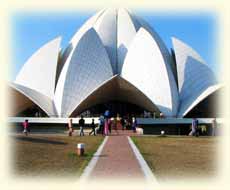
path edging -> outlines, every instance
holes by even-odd
[[[149,167],[141,154],[138,149],[129,136],[127,136],[128,140],[129,143],[134,153],[136,158],[137,158],[138,162],[140,165],[145,177],[147,181],[151,183],[158,184],[157,180],[153,173]]]
[[[100,156],[105,144],[106,144],[107,140],[108,140],[108,136],[107,135],[97,150],[94,154],[92,158],[84,170],[81,176],[80,177],[80,181],[83,181],[87,179],[91,173],[95,166],[99,158],[99,156]]]

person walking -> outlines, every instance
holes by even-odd
[[[196,128],[195,132],[195,136],[198,137],[199,137],[199,122],[197,118],[195,118],[195,128]]]
[[[103,136],[104,134],[104,117],[102,114],[99,118],[99,131],[100,131]]]
[[[215,117],[212,121],[212,136],[216,136],[216,132],[217,124],[216,118]]]
[[[136,130],[137,122],[135,117],[133,117],[132,120],[132,129],[135,134]]]
[[[73,132],[73,120],[74,119],[70,118],[68,124],[68,132],[69,136],[72,136]]]
[[[95,127],[94,119],[92,119],[91,127],[92,129],[90,133],[88,134],[91,135],[93,133],[94,136],[96,136],[96,130],[95,132],[96,125]]]
[[[192,130],[190,134],[193,136],[199,137],[199,129],[198,125],[199,123],[198,119],[194,118],[193,117],[192,124]]]
[[[80,136],[84,136],[84,129],[85,121],[82,115],[81,114],[81,119],[79,120],[80,132]]]
[[[23,132],[27,137],[28,135],[29,127],[29,123],[27,118],[23,123]]]
[[[195,118],[193,118],[192,121],[192,128],[190,134],[189,132],[189,136],[195,136],[196,132],[196,125]]]

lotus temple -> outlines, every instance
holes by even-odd
[[[100,11],[86,21],[78,30],[69,42],[68,46],[64,49],[60,47],[61,37],[56,38],[46,43],[32,55],[23,66],[14,81],[9,84],[9,94],[11,102],[10,116],[33,116],[37,109],[44,116],[65,118],[78,116],[83,113],[88,112],[93,115],[102,113],[107,109],[114,113],[118,113],[122,114],[127,113],[139,114],[145,111],[158,114],[163,113],[165,117],[171,118],[198,117],[216,117],[215,112],[212,112],[210,106],[215,108],[219,91],[222,89],[213,72],[197,52],[188,45],[179,39],[172,37],[173,48],[169,50],[159,35],[149,24],[139,17],[126,9],[106,9]]]

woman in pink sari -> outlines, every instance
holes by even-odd
[[[104,126],[104,134],[107,135],[108,135],[109,131],[109,126],[108,119],[105,119]]]

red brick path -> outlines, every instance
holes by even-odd
[[[115,135],[116,133],[117,132],[113,131],[113,135],[109,136],[109,137],[95,166],[89,178],[98,179],[118,179],[122,178],[129,179],[135,179],[137,178],[141,180],[144,179],[144,175],[128,141],[127,135],[132,135],[132,131],[122,131],[118,130],[119,135]]]

